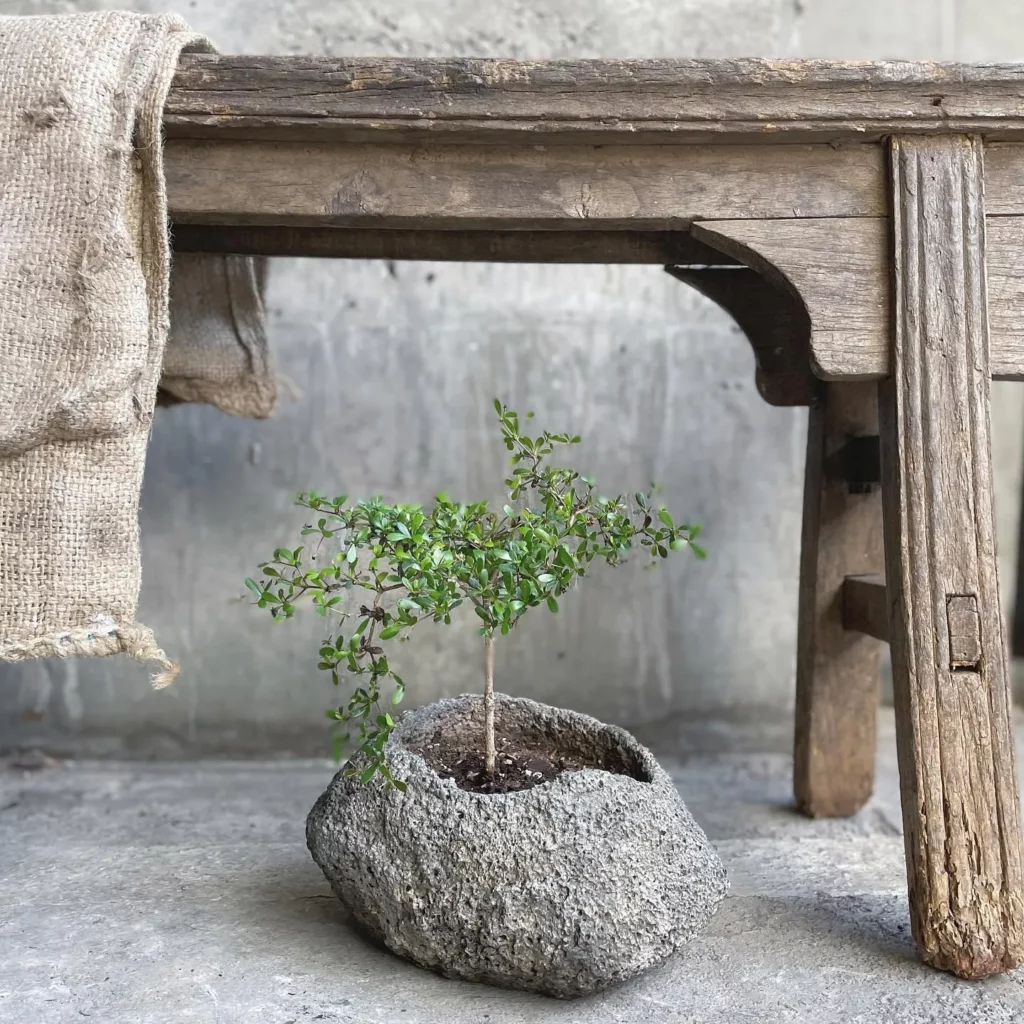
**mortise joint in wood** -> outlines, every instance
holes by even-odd
[[[955,671],[969,671],[976,672],[980,670],[982,651],[980,618],[976,595],[948,595],[946,604],[950,657],[950,670]]]
[[[860,633],[888,642],[889,638],[889,612],[885,576],[880,574],[847,575],[843,582],[841,598],[842,602],[842,625],[848,631]]]
[[[843,445],[826,460],[826,474],[830,479],[846,481],[849,494],[869,493],[880,484],[881,478],[879,440],[877,435],[871,436],[849,436]]]

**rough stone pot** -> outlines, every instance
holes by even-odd
[[[387,790],[377,778],[366,785],[339,772],[307,817],[307,843],[314,858],[357,923],[398,955],[451,977],[570,998],[602,990],[658,964],[707,924],[729,888],[721,861],[652,754],[625,731],[580,714],[498,694],[496,701],[497,732],[527,744],[617,767],[627,775],[592,768],[565,774],[526,791],[487,795],[468,792],[439,777],[418,752],[439,735],[459,739],[467,751],[482,747],[483,709],[479,695],[443,700],[407,715],[391,736],[387,759],[395,777],[407,781],[408,791]]]

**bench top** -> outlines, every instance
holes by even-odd
[[[779,59],[518,61],[498,59],[445,59],[281,57],[185,54],[174,79],[165,112],[166,133],[173,138],[235,138],[306,141],[410,141],[427,136],[434,141],[560,143],[662,143],[876,141],[892,133],[981,133],[991,140],[1024,140],[1024,64],[964,64],[896,61],[854,62]]]
[[[991,372],[998,378],[1024,379],[1024,65],[740,60],[526,62],[471,59],[430,60],[199,55],[183,56],[165,110],[165,170],[177,251],[357,258],[653,263],[691,268],[676,275],[701,288],[744,323],[771,320],[755,303],[768,294],[777,330],[762,330],[761,349],[793,356],[783,373],[771,362],[781,404],[806,398],[806,369],[827,380],[882,379],[890,372],[893,295],[890,136],[953,134],[983,136]],[[793,368],[804,373],[791,388]]]

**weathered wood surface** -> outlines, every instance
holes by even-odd
[[[986,218],[987,234],[987,271],[991,360],[992,375],[998,379],[1024,380],[1024,216],[991,216]],[[1024,175],[1024,163],[1018,172]]]
[[[755,379],[758,392],[765,401],[776,406],[806,406],[816,402],[820,384],[811,373],[809,359],[810,322],[803,304],[786,289],[775,286],[755,271],[747,268],[716,268],[694,269],[678,266],[668,266],[667,271],[716,303],[730,315],[749,340],[755,355]]]
[[[508,236],[513,231],[585,230],[661,232],[691,228],[697,239],[753,266],[763,274],[768,265],[800,293],[811,317],[813,370],[824,379],[881,379],[889,371],[890,261],[881,146],[833,147],[823,145],[564,147],[352,145],[179,140],[168,142],[165,158],[171,216],[179,231],[190,226],[190,247],[223,252],[229,240],[202,242],[198,226],[265,228],[251,242],[270,254],[301,254],[304,241],[311,255],[336,255],[338,235],[295,228],[346,228],[368,232],[354,238],[368,255],[376,255],[387,241],[403,244],[397,259],[419,257],[419,244],[429,252],[442,231],[472,231],[472,243],[481,244],[488,229],[507,236],[472,251],[508,253],[504,258],[562,261],[568,251],[564,240],[538,236],[518,247]],[[990,216],[989,258],[993,373],[999,379],[1024,379],[1024,216]],[[1002,183],[1010,181],[1012,161],[1005,155],[1024,147],[1001,147]],[[385,235],[375,244],[369,232],[384,229],[410,235]],[[586,247],[582,260],[596,260],[600,245]],[[414,244],[414,231],[431,233]]]
[[[842,620],[845,630],[858,632],[885,642],[889,641],[889,609],[885,577],[880,574],[848,576],[843,582],[842,595]]]
[[[1001,216],[1017,216],[1024,213],[1024,143],[988,143],[985,149],[985,197],[986,213],[989,218]]]
[[[773,221],[696,222],[690,230],[701,245],[690,248],[685,231],[555,230],[472,230],[336,228],[289,224],[273,225],[231,224],[233,219],[250,217],[250,203],[237,203],[217,214],[209,203],[203,216],[223,218],[227,223],[189,224],[188,214],[175,205],[174,239],[178,250],[285,256],[545,262],[689,264],[744,264],[784,282],[802,298],[812,321],[811,351],[813,371],[824,380],[882,379],[889,371],[890,353],[881,340],[889,329],[890,283],[886,219],[850,218]],[[997,379],[1024,379],[1024,217],[989,217],[989,277],[992,375]],[[304,218],[316,224],[316,215]]]
[[[685,228],[696,219],[882,216],[887,212],[882,151],[876,146],[672,147],[564,147],[341,145],[180,140],[165,146],[165,169],[172,219],[181,223],[208,223],[435,229],[612,227],[661,230]]]
[[[890,633],[911,917],[915,937],[925,961],[969,978],[1017,967],[1024,959],[1024,867],[1005,646],[999,604],[992,498],[982,150],[980,139],[895,139],[892,144],[892,189],[894,216],[895,337],[893,375],[880,386],[886,565],[891,613]]]
[[[735,260],[697,241],[686,231],[643,232],[639,231],[566,230],[552,231],[453,231],[295,227],[219,227],[174,223],[171,232],[175,251],[252,255],[363,259],[570,263],[593,264],[640,264],[700,266],[740,265]]]
[[[887,345],[890,303],[887,270],[889,264],[888,221],[884,219],[825,218],[821,219],[700,222],[692,228],[695,237],[747,264],[792,291],[804,304],[811,320],[811,359],[814,372],[825,380],[878,378],[886,373],[889,361]]]
[[[168,137],[343,139],[351,141],[418,136],[492,139],[526,135],[540,142],[563,139],[635,142],[755,138],[796,140],[850,138],[874,142],[893,132],[984,132],[994,137],[1024,137],[1024,66],[1012,64],[967,65],[899,62],[850,63],[802,60],[634,60],[518,61],[495,59],[430,59],[232,56],[190,53],[182,56],[164,112]]]
[[[842,600],[844,579],[850,575],[878,572],[884,564],[880,488],[858,488],[853,492],[842,475],[829,473],[828,468],[850,438],[877,434],[876,385],[867,383],[821,385],[821,399],[809,416],[800,574],[794,768],[794,792],[799,809],[811,816],[845,816],[855,813],[868,801],[873,788],[879,682],[880,645],[875,639],[844,629]]]
[[[773,273],[799,294],[810,314],[812,363],[816,374],[826,380],[883,379],[890,370],[891,264],[888,219],[840,218],[761,221],[700,222],[693,225],[693,236],[767,275]],[[988,249],[992,375],[998,379],[1024,379],[1024,217],[988,217],[989,244]]]

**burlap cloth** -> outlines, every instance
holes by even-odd
[[[212,49],[178,17],[106,12],[58,16],[0,17],[0,660],[125,653],[156,664],[155,686],[170,683],[178,669],[160,649],[151,630],[134,620],[141,576],[138,509],[145,454],[162,366],[168,360],[163,390],[178,399],[209,402],[240,415],[268,415],[274,399],[256,270],[248,259],[198,256],[183,258],[172,290],[166,197],[162,166],[161,114],[180,51]],[[169,296],[173,291],[173,332],[168,345]]]

